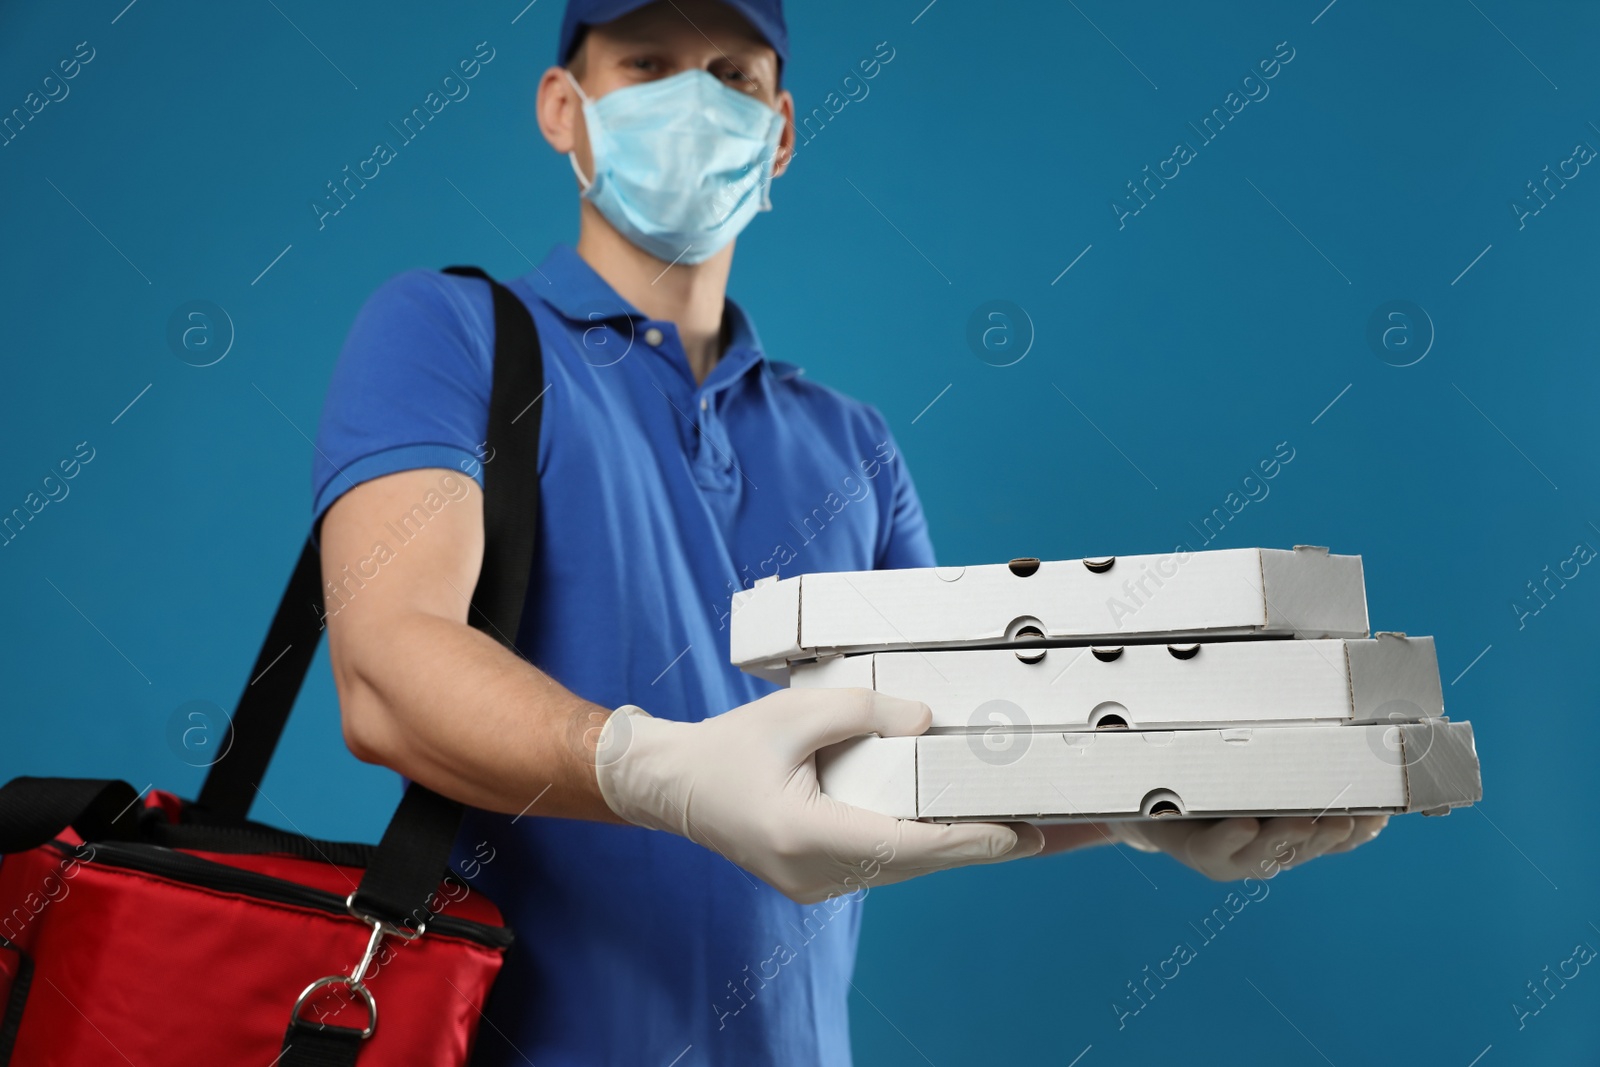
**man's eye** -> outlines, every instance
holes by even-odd
[[[652,58],[636,58],[629,61],[629,66],[641,72],[648,73],[653,73],[658,72],[661,68],[659,61]]]

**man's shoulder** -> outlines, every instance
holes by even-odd
[[[436,318],[457,318],[468,322],[480,319],[490,300],[487,284],[478,278],[449,274],[441,270],[420,267],[406,270],[389,277],[372,291],[362,308],[362,315],[377,314],[395,317],[413,317],[419,315]]]
[[[493,321],[491,296],[481,279],[449,275],[437,270],[414,268],[390,276],[369,293],[356,315],[336,361],[324,408],[325,416],[344,417],[353,412],[368,413],[373,417],[409,409],[462,408],[464,412],[487,406],[492,372]]]
[[[874,405],[856,398],[834,387],[810,378],[802,367],[769,357],[765,371],[775,392],[802,406],[815,417],[854,427],[862,427],[875,431],[886,426],[886,420]]]
[[[331,376],[318,427],[313,476],[314,514],[321,514],[340,493],[363,480],[418,467],[470,468],[485,437],[492,384],[492,306],[487,288],[480,279],[447,275],[437,270],[413,269],[390,276],[369,293],[346,337]]]
[[[341,353],[340,363],[359,371],[396,370],[415,363],[419,370],[443,360],[458,372],[487,369],[493,337],[492,298],[482,279],[447,274],[436,269],[412,268],[390,276],[369,293],[358,312]]]

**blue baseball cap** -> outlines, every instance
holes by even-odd
[[[606,23],[645,6],[654,0],[568,0],[560,30],[557,64],[566,64],[585,30],[589,27]],[[743,15],[762,35],[777,54],[781,67],[786,66],[788,59],[788,37],[780,0],[721,0],[729,7]]]

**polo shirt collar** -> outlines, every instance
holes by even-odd
[[[569,321],[586,324],[605,319],[628,318],[647,322],[649,317],[626,301],[569,245],[557,243],[534,271],[524,276],[523,281],[528,288]],[[781,381],[803,374],[802,368],[790,363],[767,359],[754,325],[741,307],[728,297],[725,311],[731,327],[730,342],[709,379],[725,380],[754,366],[764,366],[768,372]]]

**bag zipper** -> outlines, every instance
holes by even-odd
[[[344,899],[335,894],[271,876],[208,860],[162,846],[97,841],[90,843],[94,851],[94,862],[125,868],[211,889],[279,903],[302,906],[338,915],[349,915]],[[462,938],[490,948],[502,950],[512,945],[513,933],[508,929],[437,913],[427,924],[427,931]],[[74,855],[79,847],[57,839],[50,846],[64,855]]]

